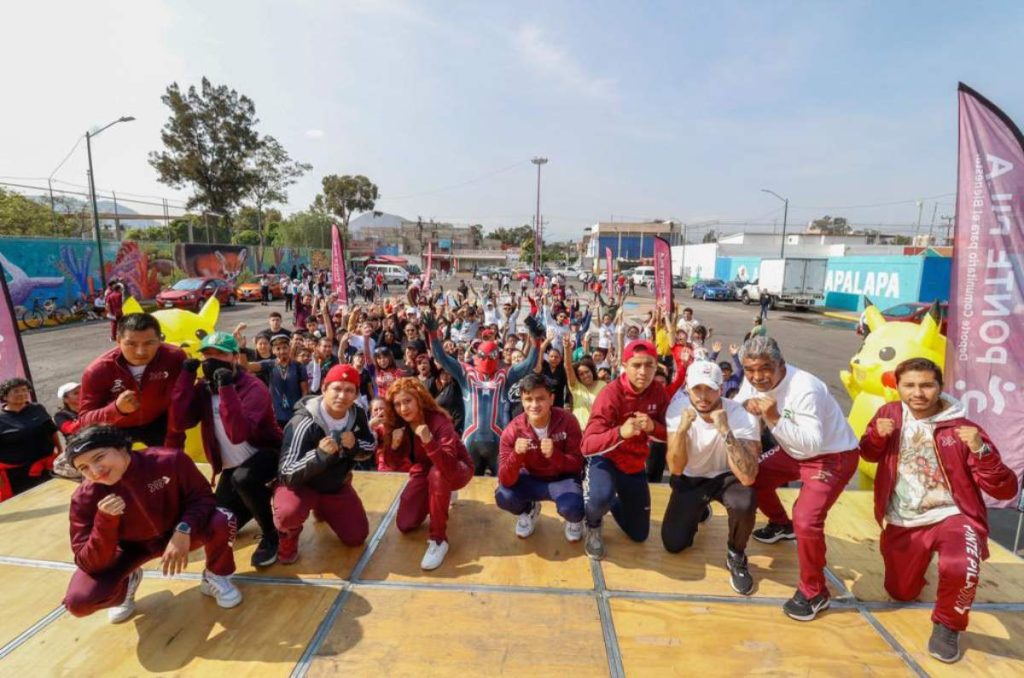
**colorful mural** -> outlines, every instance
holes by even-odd
[[[47,313],[46,325],[82,318],[67,311],[76,307],[86,308],[103,291],[95,242],[88,240],[45,238],[0,237],[0,263],[9,286],[16,314],[57,309],[60,313]],[[180,244],[135,241],[103,242],[104,271],[108,280],[117,279],[126,286],[126,296],[148,301],[178,276],[208,275],[234,280],[244,272],[255,272],[255,248],[237,245]],[[329,265],[328,251],[266,247],[263,252],[264,268],[284,272],[310,265],[311,255],[321,268]]]

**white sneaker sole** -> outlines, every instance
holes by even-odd
[[[203,581],[200,587],[200,592],[204,595],[214,598],[218,606],[224,609],[230,609],[240,604],[244,600],[241,592],[236,590],[238,595],[228,598],[218,596],[215,588]]]
[[[811,621],[815,619],[817,615],[830,607],[830,599],[826,599],[825,603],[816,608],[812,608],[812,612],[808,615],[795,615],[784,609],[784,613],[791,618],[798,621]]]

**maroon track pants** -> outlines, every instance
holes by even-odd
[[[977,589],[982,556],[986,551],[987,537],[978,527],[962,515],[954,515],[936,524],[910,528],[887,525],[881,535],[880,550],[885,563],[885,589],[895,600],[910,601],[916,599],[926,582],[925,574],[935,552],[939,555],[937,597],[931,620],[957,631],[966,631],[970,611]]]
[[[171,535],[147,542],[125,542],[119,548],[114,562],[103,571],[93,574],[77,569],[72,576],[63,604],[71,615],[78,617],[87,616],[99,610],[119,605],[124,599],[127,592],[128,579],[132,572],[147,562],[163,554]],[[235,565],[232,549],[236,531],[235,516],[222,508],[213,512],[205,529],[201,532],[194,529],[191,536],[190,551],[203,546],[206,556],[206,569],[217,575],[227,576],[235,572]]]
[[[782,525],[790,521],[775,489],[789,482],[799,480],[803,483],[793,510],[793,524],[796,537],[800,572],[799,590],[809,599],[822,593],[828,595],[824,570],[826,563],[826,545],[824,526],[828,512],[856,470],[859,457],[856,451],[827,454],[805,460],[797,460],[788,454],[779,446],[762,454],[754,487],[757,493],[758,508],[766,515],[771,523]]]
[[[311,511],[315,511],[317,517],[322,518],[345,545],[354,547],[363,544],[369,533],[368,518],[360,498],[349,481],[336,493],[321,493],[307,487],[289,488],[280,484],[275,488],[273,504],[274,522],[282,539],[297,539]]]
[[[411,471],[409,479],[401,495],[396,520],[397,528],[404,533],[414,530],[420,526],[429,514],[429,538],[439,543],[448,540],[446,531],[451,493],[468,485],[473,476],[474,470],[472,465],[458,459],[443,459],[441,464],[435,463],[425,471],[418,465]]]

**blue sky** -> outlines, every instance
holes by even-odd
[[[100,189],[180,199],[186,194],[160,185],[146,160],[168,115],[159,98],[168,83],[196,84],[204,74],[253,98],[264,132],[278,137],[295,158],[314,164],[313,172],[292,188],[287,213],[308,206],[324,173],[364,173],[380,186],[379,209],[407,216],[511,226],[532,220],[535,196],[534,154],[551,158],[543,173],[542,210],[555,237],[576,238],[584,225],[611,218],[676,218],[693,223],[716,219],[769,224],[781,218],[781,203],[759,190],[767,187],[791,198],[790,224],[826,214],[846,216],[856,223],[910,224],[918,217],[917,199],[925,197],[924,220],[952,212],[956,148],[956,83],[964,79],[1024,125],[1024,2],[756,2],[744,3],[478,2],[168,2],[98,0],[87,3],[21,3],[5,12],[7,26],[21,26],[0,44],[9,96],[0,117],[0,177],[47,177],[84,130],[129,113],[139,120],[110,129],[95,141],[94,158]],[[55,178],[84,185],[85,148],[78,148]]]

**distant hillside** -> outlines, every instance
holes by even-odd
[[[372,212],[366,212],[351,220],[349,224],[350,231],[356,232],[365,227],[382,227],[397,228],[407,220],[403,217],[396,215],[370,211]]]
[[[118,202],[116,206],[117,212],[121,217],[123,228],[146,228],[159,225],[156,221],[142,219],[130,219],[131,215],[135,215],[141,213],[136,210],[126,207],[124,203]],[[91,212],[91,206],[86,200],[68,196],[62,196],[62,204],[58,204],[58,211],[63,211],[63,205],[70,206],[73,211],[78,211],[83,208]],[[115,213],[115,204],[112,200],[97,199],[97,208],[100,213]],[[46,206],[50,205],[49,195],[28,196],[35,201]],[[113,220],[102,219],[103,225],[113,225]],[[154,210],[159,211],[159,207],[153,207]]]

